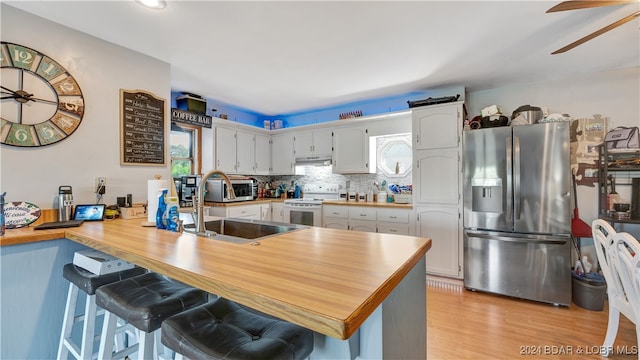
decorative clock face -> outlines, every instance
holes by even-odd
[[[33,147],[49,145],[65,139],[77,129],[83,117],[85,108],[82,92],[75,79],[61,65],[51,58],[31,48],[2,41],[0,51],[0,61],[1,65],[0,142],[9,145],[25,147]]]

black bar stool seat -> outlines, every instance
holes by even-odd
[[[206,304],[194,308],[169,318],[162,324],[161,340],[165,346],[187,358],[198,359],[210,358],[217,359],[306,359],[313,350],[313,332],[297,325],[248,309],[238,304],[223,298],[219,298]]]
[[[148,359],[153,357],[154,335],[160,328],[162,323],[166,318],[198,305],[205,303],[209,297],[206,292],[167,278],[157,273],[148,273],[143,275],[131,278],[98,288],[96,292],[96,303],[107,311],[103,332],[105,336],[102,340],[99,352],[99,359],[108,359],[112,356],[116,358],[131,351],[139,351],[140,358]],[[111,349],[113,342],[113,329],[117,317],[124,320],[139,330],[139,348],[122,350],[122,354],[111,354]],[[156,346],[160,347],[159,340]],[[162,349],[158,348],[158,354]]]

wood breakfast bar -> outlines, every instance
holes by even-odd
[[[10,230],[2,239],[2,246],[17,246],[33,237],[33,242],[62,238],[102,251],[190,285],[315,331],[313,359],[419,359],[426,358],[426,315],[425,254],[431,246],[431,240],[426,238],[309,227],[267,237],[255,242],[240,244],[182,233],[171,232],[142,226],[140,221],[116,219],[102,222],[86,222],[78,228],[38,231],[27,228]]]

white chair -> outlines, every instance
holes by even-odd
[[[636,330],[638,330],[637,314],[638,306],[640,306],[638,302],[632,303],[625,293],[625,289],[618,274],[619,270],[618,261],[616,260],[617,254],[614,244],[614,238],[619,235],[623,237],[630,236],[629,234],[618,234],[608,222],[598,219],[593,221],[592,226],[592,234],[599,263],[607,284],[607,290],[609,309],[608,325],[601,355],[607,356],[611,353],[618,329],[620,312],[636,324]]]
[[[613,238],[613,243],[610,251],[614,254],[613,259],[613,269],[614,274],[619,280],[621,287],[621,291],[626,297],[620,311],[635,324],[638,345],[640,345],[640,243],[634,237],[627,233],[618,233]],[[640,359],[640,353],[637,358]]]

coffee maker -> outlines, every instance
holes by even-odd
[[[193,206],[193,196],[196,194],[200,179],[198,175],[189,175],[178,178],[174,178],[177,194],[179,199],[179,203],[180,207],[188,207]]]

